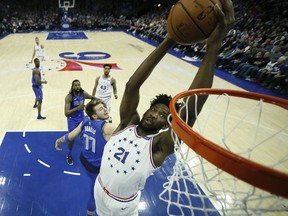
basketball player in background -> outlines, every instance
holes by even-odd
[[[79,80],[74,80],[72,83],[71,88],[68,95],[66,95],[65,100],[64,113],[67,118],[68,129],[68,133],[74,130],[82,121],[84,117],[85,99],[96,99],[95,97],[89,94],[81,88],[81,85]],[[66,155],[66,161],[68,165],[73,165],[72,151],[74,144],[74,140],[73,140],[68,143],[68,151]]]
[[[96,92],[96,97],[100,98],[101,99],[105,102],[109,113],[111,112],[111,102],[112,92],[113,90],[114,98],[116,99],[118,98],[117,91],[116,80],[110,74],[111,69],[111,65],[109,64],[104,64],[103,66],[103,70],[104,74],[96,78],[94,87],[92,93],[92,94],[94,97]],[[112,118],[110,115],[108,120],[111,124],[112,122]]]
[[[32,70],[32,88],[35,94],[36,101],[37,105],[38,113],[37,119],[41,120],[42,119],[46,119],[46,117],[44,117],[41,115],[42,103],[43,97],[42,84],[47,84],[47,81],[45,80],[41,80],[40,65],[40,60],[37,58],[35,58],[34,61],[35,66]]]
[[[112,134],[116,127],[110,123],[106,122],[106,120],[109,116],[105,103],[101,100],[92,100],[85,106],[85,111],[88,116],[85,116],[82,122],[71,132],[66,134],[62,137],[56,140],[55,146],[56,150],[62,150],[60,147],[61,144],[70,142],[76,139],[77,136],[81,133],[83,138],[82,139],[82,143],[80,156],[80,160],[82,164],[85,168],[88,176],[90,179],[90,186],[89,199],[87,203],[87,215],[90,216],[94,214],[96,208],[95,204],[94,193],[94,186],[95,180],[99,173],[104,147],[106,143],[110,138]]]
[[[161,166],[166,157],[174,152],[174,144],[171,134],[171,130],[167,119],[170,113],[169,104],[171,97],[165,94],[157,95],[155,99],[151,102],[150,107],[144,114],[141,120],[137,110],[140,99],[140,88],[152,72],[155,67],[170,49],[175,46],[175,42],[167,35],[160,45],[146,58],[130,78],[126,84],[120,107],[120,123],[112,136],[105,146],[100,171],[95,183],[94,189],[97,214],[103,216],[138,215],[138,205],[140,198],[141,190],[143,189],[147,178],[154,172],[157,167]],[[235,21],[232,0],[221,0],[223,11],[216,5],[213,9],[217,15],[219,21],[216,27],[206,41],[207,47],[205,55],[195,77],[188,89],[209,88],[213,85],[214,69],[218,53],[223,39]],[[200,112],[208,96],[198,96],[197,111]],[[188,100],[188,113],[195,113],[194,100]],[[188,123],[191,127],[195,120],[195,116],[188,115]],[[185,113],[183,111],[180,116],[183,118]]]
[[[45,81],[45,77],[44,77],[45,75],[43,71],[43,62],[45,59],[45,49],[43,45],[40,45],[39,38],[37,37],[35,37],[35,43],[34,47],[31,61],[28,63],[32,63],[34,59],[34,57],[39,59],[40,63],[40,68],[39,68],[41,75],[41,80],[44,81]],[[37,100],[35,97],[35,102],[33,108],[36,108],[37,106]]]

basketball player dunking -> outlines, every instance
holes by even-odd
[[[161,166],[167,156],[174,152],[174,144],[171,134],[171,129],[168,124],[169,108],[169,104],[171,97],[165,94],[157,96],[151,103],[150,108],[146,111],[141,120],[137,110],[140,99],[140,88],[152,72],[155,67],[170,49],[175,46],[175,42],[167,35],[163,42],[149,55],[130,78],[126,85],[120,108],[120,123],[111,138],[107,143],[104,150],[100,172],[96,180],[94,188],[97,214],[102,216],[109,215],[121,216],[122,215],[138,215],[138,205],[140,198],[140,190],[144,188],[146,180],[157,167]],[[231,27],[235,20],[234,16],[232,0],[221,0],[223,11],[216,5],[213,9],[217,15],[219,21],[216,27],[207,40],[207,49],[201,65],[189,89],[204,88],[211,88],[213,81],[215,64],[222,41]],[[198,98],[197,109],[199,112],[208,97],[203,96]],[[195,106],[193,100],[189,100],[188,107],[190,113],[194,113]],[[191,127],[194,124],[195,118],[189,115],[188,123]],[[167,129],[162,132],[158,132],[162,129]]]

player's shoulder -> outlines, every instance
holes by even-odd
[[[68,93],[65,97],[66,100],[72,100],[72,94],[70,93]]]
[[[34,73],[40,73],[40,69],[35,67],[35,68],[32,69]]]

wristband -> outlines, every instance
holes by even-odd
[[[70,134],[68,133],[64,135],[64,138],[65,142],[69,142],[68,135]]]

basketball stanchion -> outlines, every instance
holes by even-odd
[[[176,162],[173,170],[173,174],[163,186],[164,190],[158,197],[167,203],[167,215],[225,215],[230,216],[259,215],[287,215],[288,207],[288,189],[287,185],[288,179],[288,141],[288,117],[287,112],[288,100],[256,93],[224,89],[194,89],[177,94],[170,103],[172,134],[175,145]],[[200,114],[197,111],[197,102],[201,96],[209,96]],[[188,115],[194,115],[196,120],[193,127],[187,124]],[[189,113],[187,103],[195,103],[195,113]],[[175,102],[182,104],[181,110],[177,112],[175,106]],[[272,123],[271,119],[277,119],[277,123]],[[179,116],[186,116],[184,120]]]

